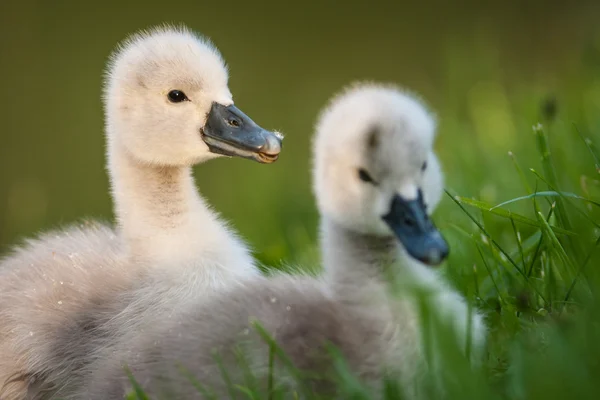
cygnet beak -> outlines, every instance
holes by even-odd
[[[272,163],[277,160],[282,147],[282,138],[279,134],[263,129],[234,105],[227,106],[214,102],[208,115],[206,123],[201,132],[202,137],[211,152],[218,154],[252,159],[261,163]]]
[[[382,217],[402,244],[410,256],[425,264],[432,266],[436,266],[446,259],[449,253],[449,247],[446,241],[441,234],[433,224],[427,214],[421,190],[419,193],[418,198],[410,201],[406,200],[399,195],[394,195],[389,213]]]

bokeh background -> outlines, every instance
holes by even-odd
[[[317,215],[310,186],[310,141],[316,116],[330,96],[352,81],[366,79],[397,83],[422,95],[438,115],[440,123],[437,146],[447,177],[447,186],[455,192],[497,203],[523,193],[507,153],[512,150],[527,167],[540,164],[531,127],[540,120],[540,106],[555,98],[563,135],[572,135],[571,147],[580,139],[568,125],[576,121],[580,130],[593,137],[600,129],[600,4],[596,1],[423,1],[419,2],[335,1],[295,2],[230,0],[223,2],[194,0],[162,1],[121,1],[1,0],[0,11],[0,253],[25,236],[87,216],[110,220],[112,216],[104,158],[103,116],[100,97],[103,71],[108,56],[118,42],[136,30],[165,22],[182,23],[210,37],[221,50],[231,69],[230,86],[238,106],[264,127],[282,130],[286,135],[284,151],[278,163],[266,166],[240,159],[221,159],[196,167],[196,179],[201,192],[241,232],[265,263],[302,262],[312,251],[316,238]],[[466,219],[447,197],[436,215],[440,227],[451,236],[449,225]],[[572,151],[557,154],[558,162],[592,166],[583,145]],[[456,243],[452,257],[461,257],[461,246]]]

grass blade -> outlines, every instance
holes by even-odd
[[[582,134],[575,123],[573,126],[575,130],[584,143],[589,152],[594,160],[595,164],[595,168],[598,173],[600,174],[600,162],[599,158],[594,151],[592,147],[593,146],[592,141],[588,138],[584,138]]]
[[[478,227],[482,232],[494,245],[508,260],[525,280],[540,297],[545,301],[543,294],[530,282],[528,278],[523,271],[495,240],[491,236],[477,220],[466,210],[457,198],[459,196],[453,196],[446,189],[445,192],[462,210]]]
[[[512,151],[509,151],[508,155],[512,160],[516,170],[520,177],[525,189],[528,193],[532,193],[532,190],[523,171],[520,166],[516,158],[516,157]]]
[[[259,321],[254,320],[250,323],[260,336],[267,344],[277,358],[281,361],[292,376],[300,386],[298,387],[305,393],[311,393],[311,391],[307,388],[305,378],[311,378],[324,379],[323,377],[313,373],[310,371],[302,371],[298,370],[292,361],[282,348],[277,343],[266,329],[261,325]]]
[[[597,228],[600,228],[600,224],[599,224],[592,219],[590,217],[588,214],[569,202],[568,197],[563,197],[569,204]],[[545,178],[534,169],[530,169],[530,171],[534,174],[541,180],[549,186],[549,188],[555,191],[560,194],[561,192],[558,191],[553,187],[551,185]]]
[[[495,206],[490,209],[490,211],[497,208],[519,201],[529,199],[536,197],[557,197],[561,196],[566,197],[575,198],[594,205],[600,207],[600,203],[575,194],[568,192],[564,192],[560,193],[555,191],[543,191],[524,196],[519,197],[506,201]]]
[[[504,218],[511,219],[511,218],[518,222],[524,223],[524,224],[536,227],[541,229],[542,225],[535,220],[512,212],[508,210],[497,208],[485,202],[477,200],[474,200],[459,196],[454,196],[453,201],[468,205]],[[556,234],[570,235],[574,237],[575,233],[556,226],[551,226],[551,228]]]
[[[514,219],[510,219],[513,231],[517,243],[517,247],[521,258],[522,267],[523,266],[525,265],[525,261],[521,238],[519,231],[518,231],[514,222]]]
[[[533,129],[537,139],[538,150],[541,156],[543,170],[551,186],[555,188],[554,190],[558,191],[559,186],[556,171],[553,164],[551,154],[548,137],[544,128],[541,124],[537,124]],[[562,227],[568,230],[572,230],[572,226],[562,200],[557,200],[557,214],[561,223]]]
[[[539,211],[537,215],[540,220],[545,226],[545,231],[550,239],[555,248],[557,249],[560,257],[563,263],[571,270],[567,272],[575,273],[575,268],[571,260],[566,253],[562,245],[552,230],[542,214]]]
[[[588,253],[584,261],[579,268],[576,275],[568,289],[564,299],[565,307],[571,295],[577,281],[581,274],[583,274],[583,271],[587,264],[590,260],[593,254],[600,244],[600,235],[596,241],[592,248]],[[564,310],[564,305],[563,308]]]
[[[496,290],[497,294],[500,299],[501,303],[505,304],[504,303],[504,300],[497,284],[496,280],[494,279],[494,275],[491,270],[479,245],[476,245],[478,251],[490,278]]]
[[[148,396],[146,395],[141,387],[135,379],[133,375],[127,366],[125,366],[124,369],[125,372],[134,389],[134,392],[137,397],[138,400],[149,400]]]

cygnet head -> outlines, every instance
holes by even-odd
[[[281,148],[281,135],[263,129],[235,106],[228,85],[228,71],[220,53],[208,40],[198,36],[183,28],[176,29],[165,27],[136,34],[126,40],[113,55],[107,72],[105,98],[109,140],[115,141],[141,162],[166,166],[188,166],[220,155],[235,156],[253,159],[262,163],[271,163],[277,159]]]
[[[396,236],[410,256],[428,265],[437,265],[447,257],[449,250],[446,242],[430,220],[429,215],[441,198],[443,181],[441,170],[433,149],[436,125],[433,117],[421,102],[396,88],[369,84],[354,85],[334,98],[322,114],[317,124],[314,146],[314,189],[321,214],[347,229],[364,234],[383,236]]]

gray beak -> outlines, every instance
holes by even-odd
[[[432,266],[438,265],[447,258],[449,251],[449,247],[447,243],[440,233],[428,217],[423,199],[422,192],[420,191],[417,199],[409,201],[405,200],[399,195],[394,196],[389,213],[382,217],[405,248],[409,255],[423,263]]]
[[[251,159],[261,163],[272,163],[277,160],[282,146],[281,137],[275,133],[264,129],[259,126],[234,105],[225,106],[218,103],[213,103],[205,125],[202,130],[202,137],[212,153],[230,156],[236,156]]]

